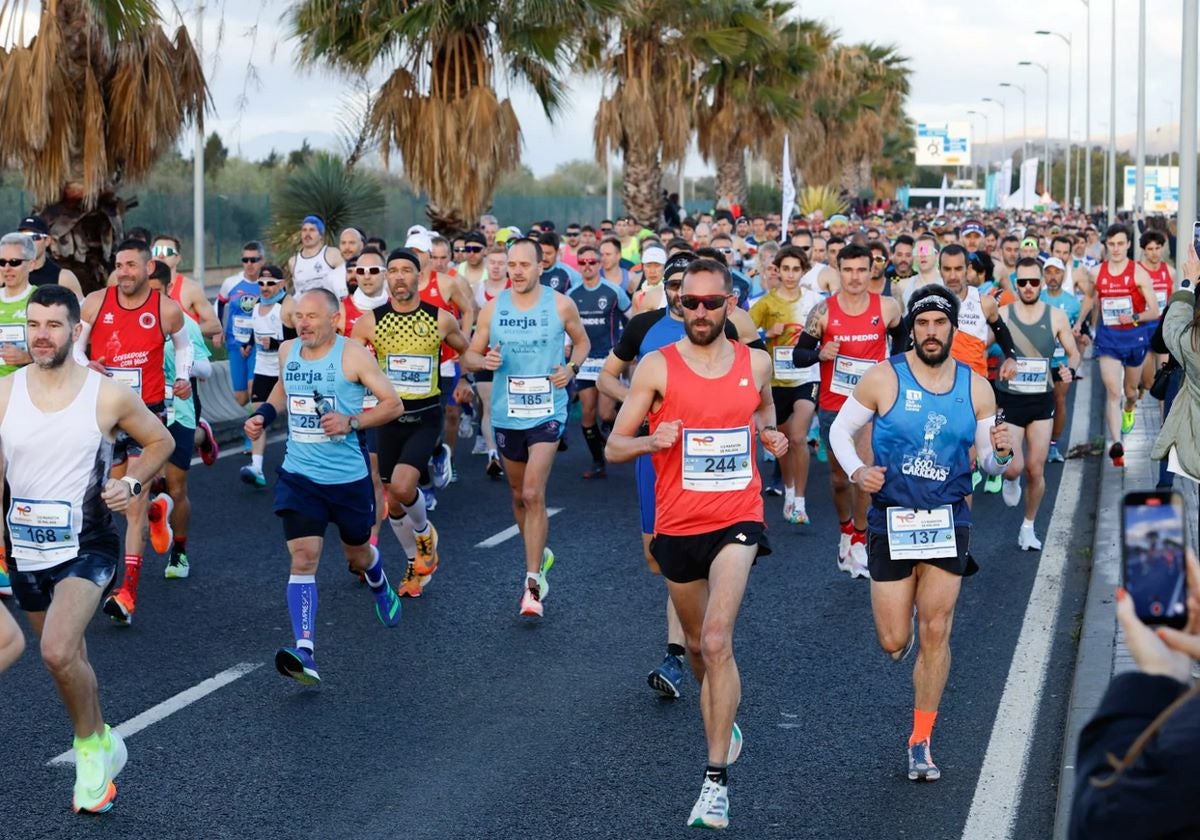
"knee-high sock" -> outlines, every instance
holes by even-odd
[[[604,450],[605,442],[599,431],[598,426],[594,425],[592,426],[584,426],[583,431],[586,443],[595,463],[599,464],[604,462]]]
[[[418,487],[415,492],[416,496],[413,502],[401,504],[409,520],[414,533],[421,533],[426,530],[428,522],[424,495]]]
[[[397,518],[389,514],[388,521],[407,558],[411,560],[415,558],[417,550],[415,536],[409,519],[401,510],[401,515]]]
[[[317,588],[314,575],[291,575],[288,582],[287,597],[289,611],[297,648],[314,649],[317,605]]]

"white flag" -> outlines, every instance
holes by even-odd
[[[943,174],[943,178],[939,195],[939,198],[937,214],[940,216],[944,214],[945,208],[945,203],[946,191],[948,187],[948,182],[946,174]]]
[[[796,198],[796,191],[790,164],[789,137],[785,135],[782,164],[782,201],[781,242],[785,243],[789,242],[790,222]]]

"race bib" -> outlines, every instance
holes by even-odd
[[[957,557],[958,553],[951,505],[945,505],[931,510],[916,510],[899,507],[887,507],[887,536],[891,559],[913,561]]]
[[[166,425],[169,426],[174,423],[176,418],[174,402],[174,390],[173,383],[168,383],[164,389],[164,403],[166,411]]]
[[[440,376],[444,379],[451,380],[458,374],[457,362],[452,359],[450,360],[441,362],[439,369],[440,371]]]
[[[142,386],[142,373],[140,368],[115,368],[109,367],[105,369],[115,381],[128,386],[140,395]]]
[[[320,402],[328,407],[319,413],[317,400],[312,396],[288,395],[289,429],[291,440],[301,443],[325,443],[331,440],[322,429],[320,422],[321,414],[337,410],[336,396],[321,397]]]
[[[255,333],[255,341],[261,351],[270,352],[271,339],[276,338],[274,335],[261,333]]]
[[[850,396],[861,378],[871,367],[878,363],[878,361],[860,359],[838,355],[835,359],[830,387],[832,392],[846,396]]]
[[[1120,317],[1124,315],[1133,316],[1132,299],[1130,295],[1115,297],[1101,298],[1102,322],[1105,326],[1121,326]]]
[[[603,368],[604,358],[587,358],[582,364],[576,377],[577,380],[595,382]]]
[[[1010,392],[1022,394],[1046,394],[1049,374],[1049,360],[1042,358],[1033,358],[1017,357],[1015,360],[1017,368],[1017,373],[1007,384]]]
[[[369,410],[378,406],[378,399],[374,394],[367,390],[364,394],[362,404],[363,411]]]
[[[802,368],[796,368],[793,362],[793,347],[789,345],[776,346],[773,351],[774,371],[774,377],[778,380],[798,384],[803,382],[809,370]]]
[[[248,316],[234,316],[232,322],[233,326],[232,335],[235,341],[243,345],[250,343],[254,335],[252,317]]]
[[[388,354],[386,358],[387,367],[386,374],[398,392],[423,394],[432,390],[433,386],[432,374],[434,358],[428,355]]]
[[[42,501],[14,498],[9,511],[8,523],[14,558],[43,561],[56,559],[59,555],[74,556],[77,546],[72,524],[72,506],[68,501]]]
[[[699,429],[684,429],[682,453],[683,460],[682,485],[685,489],[703,492],[716,492],[742,490],[749,485],[753,477],[753,465],[750,427],[711,430]]]
[[[508,416],[515,419],[527,419],[549,417],[554,414],[554,406],[553,391],[549,376],[535,376],[527,377],[507,376]]]
[[[0,344],[11,344],[24,351],[27,347],[26,340],[26,329],[24,324],[0,324]]]
[[[1155,295],[1161,315],[1165,314],[1168,300],[1168,293],[1164,290],[1155,289]]]

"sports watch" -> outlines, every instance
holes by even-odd
[[[141,494],[143,487],[142,483],[131,476],[126,475],[119,480],[123,482],[130,488],[131,497],[135,497]]]

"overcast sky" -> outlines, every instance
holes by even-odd
[[[986,96],[1005,101],[1009,148],[1017,144],[1022,128],[1022,94],[997,84],[1005,81],[1026,87],[1029,139],[1040,142],[1045,127],[1046,77],[1035,68],[1017,66],[1019,60],[1039,61],[1050,66],[1051,136],[1062,138],[1066,132],[1067,47],[1060,39],[1032,34],[1037,29],[1058,30],[1074,37],[1072,136],[1077,143],[1084,138],[1086,10],[1082,0],[1015,0],[987,5],[937,0],[850,0],[797,0],[799,13],[823,20],[841,32],[843,40],[893,43],[910,59],[913,71],[908,110],[914,120],[929,122],[974,120],[976,141],[983,141],[984,122],[966,115],[968,110],[988,110],[991,144],[1000,144],[1002,123],[1000,107],[980,101]],[[281,0],[241,3],[217,0],[209,4],[204,36],[205,60],[217,112],[208,121],[231,149],[252,158],[297,147],[305,136],[315,145],[335,146],[336,115],[350,87],[344,79],[325,72],[300,73],[294,66],[295,43],[287,39],[281,16],[289,4]],[[540,176],[567,160],[591,157],[592,122],[601,91],[595,80],[575,79],[570,103],[556,125],[549,125],[532,95],[518,87],[509,91],[525,136],[524,161]],[[1180,87],[1181,0],[1148,0],[1146,133],[1150,152],[1176,146]],[[1136,118],[1137,1],[1117,0],[1118,65],[1116,126],[1119,139],[1131,144]],[[1106,142],[1109,118],[1111,1],[1092,0],[1092,138]],[[695,155],[687,164],[688,175],[701,175],[711,170]],[[259,83],[246,85],[246,70],[253,52]],[[193,26],[192,7],[182,4],[189,27]],[[243,110],[238,103],[244,89],[249,102]],[[246,32],[257,24],[254,40]]]

